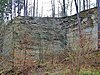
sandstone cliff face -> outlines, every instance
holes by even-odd
[[[45,50],[52,50],[56,51],[63,50],[68,47],[71,46],[74,51],[74,49],[73,44],[77,43],[78,39],[79,39],[78,28],[77,24],[78,24],[77,20],[76,15],[72,15],[74,16],[70,16],[63,18],[51,18],[47,17],[43,18],[34,18],[34,19],[30,17],[16,17],[12,22],[5,26],[5,35],[3,39],[4,39],[3,48],[3,54],[7,54],[7,55],[13,50],[24,50],[26,49],[34,51]],[[94,46],[95,47],[97,47],[97,30],[98,26],[97,19],[97,12],[96,8],[94,8],[89,10],[81,12],[80,15],[81,20],[82,34],[88,36],[93,40]]]
[[[91,39],[92,44],[91,42],[92,46],[91,47],[95,49],[97,49],[98,35],[98,20],[97,9],[96,8],[92,8],[92,9],[87,10],[80,13],[81,22],[81,26],[82,36],[84,37],[85,35],[85,39],[86,38],[90,41]],[[68,45],[70,45],[72,50],[76,50],[75,47],[75,46],[79,40],[79,36],[78,25],[77,27],[78,23],[76,17],[76,15],[70,17],[70,22],[68,23],[69,25],[67,27],[67,36],[68,40],[67,38],[68,42]]]
[[[0,61],[0,64],[3,64],[2,67],[0,65],[0,69],[5,68],[3,67],[7,68],[6,67],[11,69],[12,65],[20,69],[17,70],[21,70],[23,67],[23,65],[25,65],[29,67],[34,65],[35,64],[37,60],[42,61],[42,57],[43,58],[44,58],[43,60],[49,60],[48,57],[44,57],[47,56],[44,54],[48,54],[51,53],[51,55],[54,53],[52,53],[53,51],[56,55],[56,52],[67,49],[70,50],[79,50],[78,46],[80,38],[79,39],[78,24],[76,15],[72,15],[74,16],[70,16],[61,18],[48,18],[50,17],[39,18],[25,17],[17,17],[6,25],[3,24],[2,26],[0,23],[0,51],[1,49],[0,55],[7,56],[5,60],[4,61]],[[81,22],[82,37],[83,36],[82,40],[83,42],[83,47],[85,47],[81,50],[85,50],[84,53],[92,49],[97,49],[97,45],[98,37],[97,35],[98,31],[98,22],[97,9],[95,8],[81,12],[80,14]],[[49,56],[49,57],[53,58],[51,57],[53,56]],[[35,59],[36,61],[34,61]]]

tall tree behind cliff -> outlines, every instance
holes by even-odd
[[[96,0],[96,7],[98,4],[98,0]]]
[[[36,6],[37,4],[36,11],[36,15],[38,18],[38,0],[37,1]]]
[[[33,17],[35,17],[35,0],[34,0],[33,7]]]
[[[41,18],[43,15],[43,3],[42,1],[41,13]]]
[[[55,17],[55,0],[51,0],[52,8],[52,17]]]
[[[70,2],[70,15],[72,15],[72,8],[73,0]]]
[[[83,0],[83,10],[85,10],[85,0]]]
[[[79,0],[79,13],[81,10],[81,2],[82,4],[81,0]]]
[[[63,0],[63,13],[65,17],[66,15],[66,11],[65,4],[65,0]]]
[[[24,16],[26,16],[26,0],[24,0]]]
[[[19,17],[21,12],[20,9],[20,0],[18,0],[18,13],[17,11],[18,15]]]
[[[89,5],[89,0],[86,0],[86,7],[88,10],[89,6],[88,3]]]
[[[28,0],[24,0],[24,16],[27,16],[28,10],[27,12],[28,8]]]
[[[16,1],[14,0],[14,17],[16,17],[16,10],[17,4],[16,6]]]

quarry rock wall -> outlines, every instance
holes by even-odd
[[[42,18],[22,17],[16,17],[12,22],[5,26],[4,35],[5,33],[3,40],[3,54],[8,54],[12,53],[12,50],[30,50],[30,54],[31,53],[32,53],[31,51],[34,51],[38,53],[40,49],[40,53],[45,50],[52,50],[58,52],[56,51],[67,49],[65,48],[71,47],[72,50],[75,50],[75,45],[78,41],[79,39],[78,24],[77,20],[77,16],[76,14],[72,16],[69,16],[61,18],[54,18],[46,17]],[[97,37],[98,23],[97,10],[96,8],[92,8],[92,9],[87,10],[80,13],[81,23],[81,25],[82,35],[90,38],[93,42],[93,48],[97,48]],[[9,51],[11,52],[8,52]]]

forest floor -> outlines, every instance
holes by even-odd
[[[7,62],[3,63],[3,64],[0,68],[2,67],[4,68],[0,69],[0,74],[3,75],[100,75],[100,61],[99,56],[100,58],[100,53],[95,53],[91,54],[95,57],[88,57],[88,59],[85,58],[87,57],[82,56],[78,64],[78,62],[77,62],[75,58],[77,58],[77,56],[75,55],[71,55],[70,53],[71,57],[71,58],[67,55],[69,54],[65,54],[68,52],[65,53],[64,51],[58,54],[54,54],[53,52],[53,58],[52,55],[49,53],[44,55],[44,60],[43,58],[42,62],[39,60],[30,60],[29,61],[30,57],[27,59],[23,61],[15,61],[13,65],[13,62],[8,60],[7,57],[0,57],[0,61],[4,60]],[[19,56],[15,56],[19,58],[16,59],[22,59],[25,57],[22,57],[18,55]],[[79,68],[81,69],[78,72],[77,67],[78,69],[77,65],[80,64]],[[84,60],[84,62],[80,62],[82,61]],[[20,63],[20,65],[17,64]],[[79,72],[79,74],[76,73]]]

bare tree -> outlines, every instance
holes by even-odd
[[[72,15],[72,8],[73,0],[72,0],[70,4],[70,15]]]
[[[89,1],[88,5],[89,3],[89,10],[90,8],[90,2],[92,1],[89,0],[88,3]]]
[[[88,8],[89,4],[88,6],[89,2],[88,1],[90,0],[86,0],[86,5],[88,10]]]
[[[65,17],[66,15],[66,11],[65,4],[65,0],[63,0],[63,11]]]
[[[79,14],[78,9],[78,5],[76,1],[77,0],[74,0],[76,8],[77,16],[78,23],[78,27],[80,38],[81,36],[81,23]]]
[[[58,0],[58,4],[59,2],[58,6],[58,10],[59,12],[58,11],[59,16],[63,16],[64,12],[63,14],[63,6],[60,0]],[[59,9],[61,6],[61,12]],[[60,6],[59,7],[59,5],[60,5]]]
[[[83,0],[83,10],[85,10],[85,0]]]
[[[78,5],[76,1],[77,0],[74,0],[76,8],[77,15],[78,25],[79,37],[80,47],[81,45],[81,37],[82,39],[81,30],[81,23],[79,14],[78,9]],[[79,75],[80,67],[80,62],[79,64],[80,60],[80,51],[78,51],[77,54],[78,58],[77,56],[77,72],[78,74],[76,75]]]
[[[43,3],[42,1],[41,13],[41,18],[43,15]]]
[[[16,6],[16,1],[14,0],[14,16],[16,16],[16,10],[17,4]]]
[[[55,0],[51,0],[52,8],[52,17],[55,17]]]
[[[24,16],[26,16],[26,0],[24,0]]]
[[[96,0],[96,6],[98,6],[98,0]]]
[[[38,0],[37,1],[37,6],[36,11],[36,15],[38,18]]]
[[[81,10],[81,0],[79,0],[79,13]]]
[[[59,13],[59,4],[58,7],[58,18],[60,16]]]
[[[34,0],[33,7],[33,17],[35,17],[35,0]]]
[[[18,15],[19,17],[21,12],[20,11],[20,0],[18,0]]]

